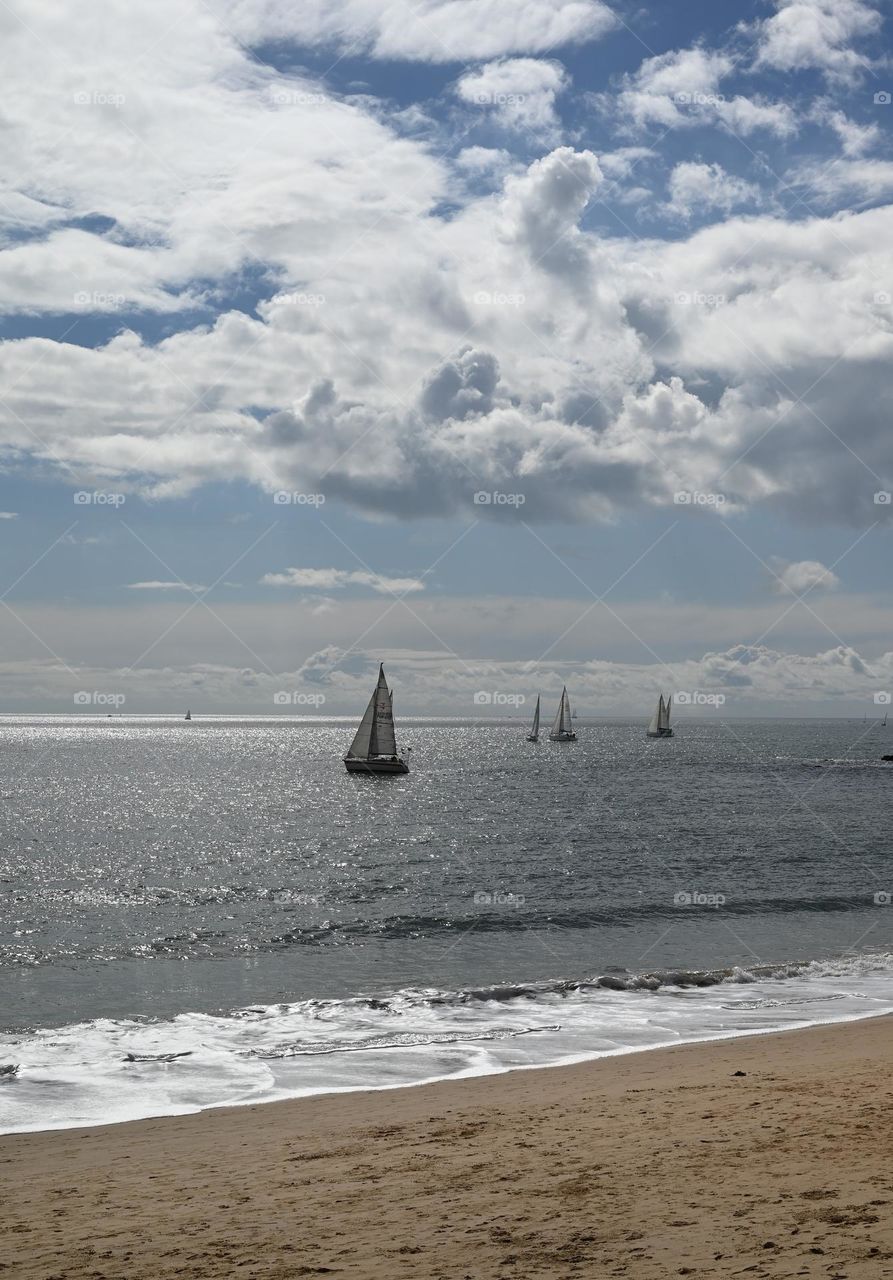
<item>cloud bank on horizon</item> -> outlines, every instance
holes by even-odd
[[[866,0],[780,0],[755,19],[751,5],[721,34],[655,53],[622,7],[581,0],[439,0],[383,7],[363,0],[295,6],[276,0],[167,0],[60,14],[30,0],[3,15],[7,96],[3,169],[19,178],[0,200],[0,301],[11,337],[0,343],[0,435],[8,462],[162,497],[184,496],[204,484],[241,477],[265,490],[307,490],[371,515],[447,514],[472,507],[479,491],[523,494],[525,518],[603,519],[627,510],[673,506],[679,494],[722,495],[725,514],[761,505],[811,519],[863,523],[889,514],[874,498],[893,486],[889,363],[893,345],[893,160],[889,159],[890,69],[880,11]],[[617,71],[603,51],[589,71],[575,55],[625,37],[635,65]],[[430,92],[401,82],[401,68],[430,67]],[[338,62],[351,58],[351,82],[337,81]],[[374,72],[389,66],[390,95]]]

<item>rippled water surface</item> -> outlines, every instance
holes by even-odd
[[[562,985],[602,980],[598,990],[697,989],[724,971],[885,955],[893,949],[891,806],[893,730],[853,721],[688,721],[669,742],[644,739],[644,724],[579,720],[577,744],[526,743],[524,722],[402,721],[399,738],[412,749],[409,776],[379,779],[347,774],[340,761],[354,725],[338,721],[7,718],[0,720],[0,1027],[13,1047],[40,1030],[137,1019],[156,1026],[181,1016],[230,1016],[235,1011],[333,1000],[340,1022],[354,997],[469,992],[490,1000],[521,998],[517,989],[535,983],[539,1011]],[[291,1027],[284,1038],[299,1047],[305,1040]],[[427,1020],[422,1038],[437,1039]]]

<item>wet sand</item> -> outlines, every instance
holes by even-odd
[[[646,1280],[671,1277],[893,1277],[893,1018],[634,1054],[578,1065],[403,1089],[316,1098],[89,1129],[0,1137],[0,1276],[49,1279],[145,1280],[316,1276],[472,1280],[618,1276]]]

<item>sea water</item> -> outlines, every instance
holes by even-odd
[[[890,849],[892,767],[879,758],[892,747],[879,721],[717,719],[681,721],[672,740],[648,740],[642,723],[579,719],[574,744],[527,743],[524,721],[402,720],[399,739],[412,749],[409,776],[382,778],[348,775],[340,761],[354,723],[326,719],[0,718],[0,1064],[19,1069],[0,1077],[0,1131],[64,1127],[343,1089],[379,1087],[564,1062],[676,1043],[863,1017],[893,1010],[893,860]]]

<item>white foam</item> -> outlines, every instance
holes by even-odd
[[[0,1062],[19,1063],[18,1077],[0,1079],[0,1133],[66,1128],[341,1091],[383,1088],[573,1062],[665,1046],[845,1021],[893,1012],[893,956],[851,956],[842,960],[816,962],[770,975],[737,970],[715,986],[664,986],[657,990],[586,988],[520,994],[512,998],[450,998],[447,993],[407,991],[379,1000],[310,1001],[239,1010],[227,1015],[185,1014],[165,1022],[101,1020],[0,1038]]]

